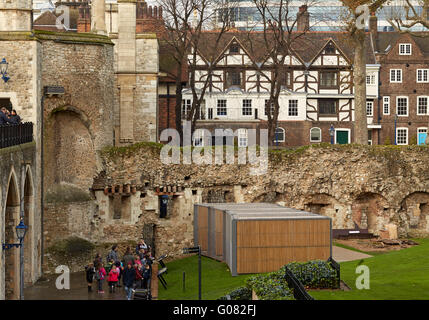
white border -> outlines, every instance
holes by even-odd
[[[334,140],[334,144],[338,144],[337,143],[336,137],[337,131],[348,131],[348,144],[352,143],[351,142],[351,129],[347,128],[335,128]]]

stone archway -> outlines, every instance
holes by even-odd
[[[14,173],[12,173],[9,182],[6,199],[5,222],[5,243],[17,243],[15,228],[19,222],[20,206],[20,202],[17,181]],[[5,300],[19,299],[19,249],[15,248],[13,248],[4,251],[5,279]]]
[[[384,229],[386,224],[388,224],[390,220],[389,213],[389,208],[387,200],[384,197],[377,193],[365,192],[356,197],[356,198],[352,205],[352,217],[354,222],[359,228],[364,229],[368,229],[369,232],[377,235],[379,231]]]
[[[429,233],[429,193],[425,192],[414,192],[405,197],[401,203],[401,211],[405,211],[408,224],[410,231],[415,231],[421,233]]]
[[[34,259],[33,255],[34,249],[34,235],[33,231],[34,219],[34,190],[32,174],[29,167],[26,171],[24,186],[24,223],[28,226],[27,233],[24,239],[24,284],[32,284],[32,272],[34,264]]]
[[[75,187],[87,192],[92,183],[97,170],[96,154],[94,144],[94,139],[87,116],[77,109],[72,107],[63,107],[53,111],[47,121],[45,135],[45,180],[48,193],[52,186],[66,185]]]
[[[333,197],[327,194],[315,194],[310,196],[305,200],[304,205],[304,210],[314,213],[326,216],[332,218],[332,229],[350,229],[354,228],[352,221],[349,215],[349,211],[346,205],[341,203]]]

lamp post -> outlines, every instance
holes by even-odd
[[[11,78],[7,76],[8,64],[8,63],[4,57],[0,62],[0,69],[1,77],[5,83]]]
[[[15,247],[20,248],[20,300],[23,300],[24,294],[23,295],[24,283],[24,274],[23,243],[24,238],[29,227],[25,225],[24,222],[23,218],[21,218],[20,222],[15,228],[16,231],[16,235],[19,241],[19,243],[3,243],[2,246],[3,251],[11,249]]]
[[[329,131],[330,136],[331,140],[331,144],[334,144],[334,138],[335,130],[333,124],[331,124]]]

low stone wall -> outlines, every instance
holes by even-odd
[[[412,146],[407,147],[391,146],[318,145],[290,150],[270,152],[267,174],[255,176],[249,174],[251,165],[226,164],[222,165],[163,165],[159,159],[160,145],[142,143],[128,147],[106,149],[100,154],[105,168],[94,181],[93,188],[95,211],[87,214],[95,218],[94,231],[88,234],[91,241],[114,241],[136,238],[146,233],[146,240],[154,242],[157,256],[168,252],[171,256],[181,255],[181,249],[193,243],[193,204],[203,202],[271,202],[332,217],[334,228],[353,228],[357,225],[378,235],[389,223],[397,224],[400,237],[416,233],[427,235],[429,231],[429,151],[428,147]],[[69,219],[77,222],[73,230],[69,228],[70,233],[74,234],[81,230],[88,230],[88,220],[77,209],[68,211]],[[168,208],[166,217],[160,218],[160,195],[168,195]],[[47,225],[46,231],[52,227]]]

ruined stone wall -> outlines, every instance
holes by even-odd
[[[113,45],[107,37],[77,34],[72,35],[66,34],[41,34],[42,44],[42,86],[63,86],[65,91],[64,95],[60,96],[45,97],[44,106],[44,139],[45,155],[44,164],[45,188],[48,193],[61,184],[66,184],[87,192],[93,178],[102,167],[96,151],[107,145],[112,145],[113,141],[114,80],[113,59]]]
[[[269,168],[267,174],[256,176],[249,175],[250,165],[226,164],[221,166],[209,165],[163,165],[159,158],[160,146],[145,143],[125,148],[108,148],[102,154],[105,171],[98,176],[93,185],[98,211],[92,215],[97,226],[88,239],[95,241],[117,241],[136,238],[142,234],[144,227],[153,224],[157,256],[168,252],[171,256],[180,255],[182,247],[193,244],[193,204],[201,202],[272,202],[299,209],[303,209],[333,217],[333,228],[367,228],[376,235],[390,222],[398,225],[401,236],[413,234],[428,234],[429,174],[429,151],[426,147],[360,146],[339,146],[321,145],[301,148],[291,151],[270,152]],[[169,195],[168,211],[166,218],[160,218],[160,195]],[[115,200],[121,212],[115,215]]]

